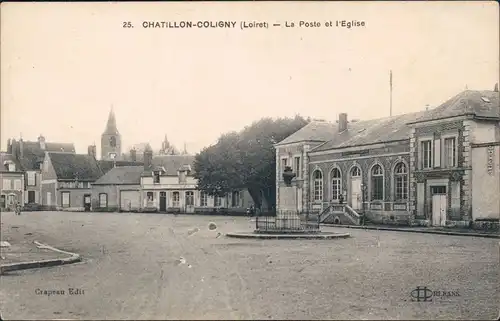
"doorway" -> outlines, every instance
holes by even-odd
[[[431,191],[432,199],[431,197],[432,219],[432,226],[446,226],[447,203],[447,199],[446,186],[432,186]]]
[[[159,211],[162,212],[166,212],[166,192],[160,192],[160,196]]]
[[[362,180],[361,175],[361,171],[359,167],[355,166],[356,167],[353,167],[350,174],[351,178],[351,182],[350,186],[351,190],[350,195],[350,201],[352,209],[356,210],[360,210],[361,208],[361,192],[362,194],[361,185]]]
[[[91,195],[89,194],[84,194],[84,210],[86,211],[90,211],[91,209]]]

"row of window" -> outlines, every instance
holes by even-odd
[[[3,182],[3,190],[23,190],[22,183],[21,179],[5,179],[4,177]]]
[[[408,170],[406,164],[400,161],[394,168],[393,178],[394,177],[395,196],[396,200],[408,200]],[[369,182],[370,200],[384,200],[384,172],[382,167],[378,163],[371,168]],[[331,172],[331,200],[338,200],[343,191],[342,180],[342,173],[338,168],[334,168]],[[323,201],[323,173],[319,170],[315,170],[313,174],[313,201]],[[362,184],[361,170],[358,166],[354,166],[350,172],[351,184],[350,188],[355,189],[359,195]]]
[[[425,140],[420,141],[420,169],[430,169],[436,167],[450,168],[457,166],[457,160],[456,137],[448,137],[443,139],[443,149],[441,152],[441,140],[435,140],[434,143],[432,139]]]
[[[185,191],[185,206],[194,206],[194,191]],[[174,191],[172,194],[172,207],[180,207],[180,192]],[[99,206],[105,208],[108,203],[107,194],[101,193],[99,196]],[[208,194],[204,192],[200,192],[200,206],[208,206]],[[240,194],[237,190],[232,195],[232,206],[238,206],[239,202]],[[222,205],[222,198],[218,196],[214,196],[214,206],[218,207]],[[147,192],[146,195],[148,201],[151,202],[154,200],[154,192]],[[165,191],[160,193],[165,193],[163,197],[167,197]],[[64,206],[65,199],[63,196],[63,208]],[[69,192],[68,195],[68,207],[69,205]]]
[[[186,184],[187,180],[187,177],[186,172],[182,171],[180,171],[178,176],[178,180],[179,184]],[[154,171],[153,174],[153,183],[156,184],[160,184],[161,171]]]
[[[91,188],[91,183],[87,182],[75,181],[77,182],[60,182],[59,185],[60,188]]]

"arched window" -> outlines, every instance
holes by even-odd
[[[394,169],[395,191],[395,196],[396,200],[407,200],[408,198],[408,174],[406,165],[402,162],[401,162],[396,165]]]
[[[384,177],[383,170],[381,166],[377,164],[372,167],[371,176],[371,200],[383,200],[384,194]]]
[[[338,200],[340,195],[342,194],[341,174],[339,169],[338,168],[334,168],[331,173],[332,181],[332,200]]]
[[[313,180],[314,178],[313,185],[313,189],[314,201],[322,201],[323,197],[323,180],[321,171],[317,170],[316,170],[313,175]]]
[[[356,166],[352,168],[351,173],[351,177],[360,177],[361,175],[361,171],[359,167],[357,166]]]

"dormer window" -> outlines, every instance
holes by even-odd
[[[160,171],[154,171],[153,174],[154,183],[157,184],[161,183],[160,182],[160,178],[161,174]]]
[[[180,170],[178,176],[179,174],[179,184],[185,184],[186,182],[186,171],[182,170]]]
[[[14,163],[10,161],[6,161],[4,164],[5,169],[10,172],[14,172],[16,169],[15,165]]]

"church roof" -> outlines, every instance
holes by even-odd
[[[84,154],[61,153],[55,152],[48,153],[48,154],[58,179],[70,180],[77,179],[83,181],[94,181],[100,178],[103,174],[95,158],[92,156]]]
[[[116,118],[113,109],[111,109],[108,118],[106,128],[103,134],[106,135],[119,135],[119,131],[118,131],[116,123]]]

